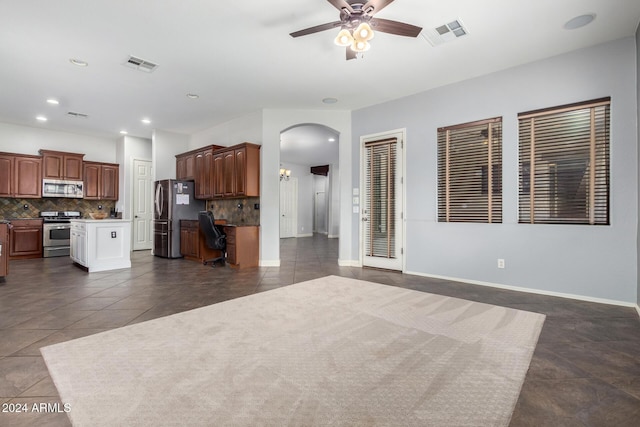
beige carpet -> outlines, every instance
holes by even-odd
[[[43,357],[64,403],[71,403],[70,419],[77,426],[328,426],[508,426],[544,320],[543,315],[334,276],[329,276],[42,348]]]

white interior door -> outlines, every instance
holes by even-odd
[[[280,238],[285,238],[296,237],[297,233],[297,214],[298,216],[297,199],[298,188],[297,178],[290,178],[289,180],[280,180]]]
[[[132,225],[133,243],[133,250],[143,250],[152,249],[153,245],[153,226],[152,222],[153,216],[153,182],[151,166],[153,162],[142,160],[134,160],[133,193],[133,221]]]
[[[399,270],[403,270],[403,193],[402,184],[403,178],[402,165],[403,133],[399,132],[362,138],[362,165],[361,165],[363,189],[361,204],[361,250],[362,266]]]
[[[320,175],[313,175],[314,187],[314,227],[312,231],[323,234],[327,234],[327,182],[328,180],[326,176]]]

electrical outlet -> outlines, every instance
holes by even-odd
[[[503,259],[498,259],[497,262],[497,267],[500,269],[504,269],[505,267],[505,260]]]

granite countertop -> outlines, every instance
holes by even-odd
[[[81,218],[83,219],[73,219],[70,221],[75,222],[89,223],[98,222],[103,222],[101,223],[110,222],[130,222],[132,221],[128,219],[112,218],[97,219],[85,218],[87,219]]]

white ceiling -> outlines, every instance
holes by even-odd
[[[223,1],[177,0],[148,1],[138,0],[47,0],[5,1],[0,2],[0,121],[117,138],[121,129],[126,129],[130,135],[149,138],[153,128],[191,134],[259,109],[324,109],[353,110],[587,46],[634,35],[640,18],[640,0],[396,0],[375,17],[396,20],[431,29],[458,18],[468,27],[469,35],[434,48],[421,36],[413,39],[378,32],[364,58],[346,62],[344,49],[333,45],[336,29],[294,39],[288,33],[338,19],[338,11],[326,0],[247,0]],[[122,65],[130,54],[160,64],[152,74],[136,71]],[[591,25],[572,31],[562,29],[565,21],[587,12],[598,15]],[[70,64],[70,57],[87,61],[89,67],[81,68]],[[88,114],[86,119],[67,117],[68,110]],[[44,101],[51,96],[60,100],[60,106],[50,106]],[[34,120],[39,113],[49,117],[45,124]],[[322,104],[325,97],[338,98],[336,104]],[[200,95],[198,100],[187,99],[187,92]],[[149,126],[139,122],[144,117],[153,120]]]

